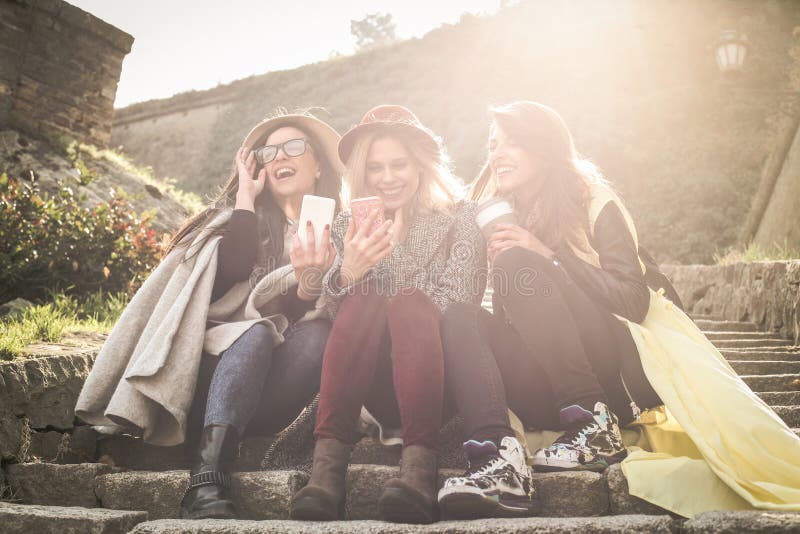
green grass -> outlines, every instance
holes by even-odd
[[[147,184],[151,185],[171,196],[182,205],[190,216],[200,212],[205,206],[200,196],[194,193],[181,190],[175,185],[175,181],[169,178],[157,179],[154,175],[151,167],[138,167],[125,155],[115,150],[109,149],[102,149],[92,145],[69,141],[64,147],[68,158],[72,161],[81,176],[81,182],[92,181],[97,177],[95,173],[86,167],[82,156],[87,156],[94,160],[103,160],[113,164],[131,174],[137,175]]]
[[[82,331],[109,333],[130,299],[125,293],[110,294],[102,291],[79,298],[60,292],[52,292],[47,302],[40,303],[26,310],[20,318],[0,320],[0,360],[11,360],[24,356],[24,348],[31,343],[42,342],[55,343],[61,341],[66,333]]]
[[[764,248],[754,243],[750,243],[746,248],[734,247],[729,249],[722,254],[714,254],[714,262],[718,265],[729,265],[735,263],[747,263],[763,261],[778,261],[800,259],[800,250],[790,247],[785,240],[782,245],[776,242],[770,247]]]

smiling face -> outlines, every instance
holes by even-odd
[[[407,206],[414,201],[420,182],[420,169],[402,143],[393,137],[379,137],[372,142],[367,155],[365,173],[366,185],[370,193],[381,198],[387,211],[393,211]]]
[[[544,182],[544,175],[541,162],[527,150],[500,128],[495,121],[491,126],[488,149],[489,153],[488,161],[496,184],[498,193],[502,195],[518,195],[531,196],[536,194],[541,188]]]
[[[276,202],[280,205],[288,198],[300,198],[304,195],[314,193],[317,179],[320,171],[320,167],[312,148],[307,143],[305,152],[301,156],[289,157],[281,147],[274,160],[266,164],[267,174],[267,185]],[[297,128],[288,126],[279,128],[270,134],[266,140],[265,145],[276,145],[294,139],[300,139],[309,137],[303,131]]]

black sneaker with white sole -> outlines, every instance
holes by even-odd
[[[443,518],[459,519],[469,519],[495,517],[521,517],[535,515],[539,512],[539,503],[534,494],[530,469],[527,465],[523,448],[515,437],[504,437],[499,448],[491,441],[479,442],[471,440],[464,443],[464,449],[469,461],[469,468],[464,476],[448,478],[438,494],[439,509]]]
[[[562,410],[562,417],[565,410],[570,410],[577,413],[566,432],[549,447],[538,450],[533,457],[533,469],[538,472],[587,470],[601,472],[612,464],[622,461],[628,454],[624,446],[617,418],[603,402],[596,402],[593,413],[575,405]]]

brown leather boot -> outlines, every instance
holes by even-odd
[[[334,439],[319,439],[315,444],[311,477],[308,484],[293,496],[290,511],[290,518],[298,520],[325,521],[330,520],[344,519],[345,489],[345,482],[347,469],[349,462],[351,449],[350,445]]]
[[[400,472],[400,477],[391,479],[386,484],[378,503],[381,515],[385,520],[400,523],[432,523],[436,517],[435,502],[438,480],[438,454],[432,450],[418,445],[405,446],[402,452]]]

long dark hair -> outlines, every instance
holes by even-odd
[[[268,187],[255,199],[255,210],[259,229],[265,229],[260,235],[263,246],[258,255],[258,264],[263,267],[274,266],[284,253],[284,235],[287,229],[286,216],[275,201]],[[198,214],[186,220],[173,235],[165,251],[165,255],[177,248],[188,247],[197,233],[209,223],[221,211],[234,206],[238,187],[238,173],[235,160],[231,174],[224,185],[220,187],[211,204]],[[282,124],[278,122],[274,127],[267,131],[254,143],[253,147],[262,146],[273,132],[285,126],[292,126],[302,131],[309,140],[309,144],[320,169],[320,176],[316,183],[315,195],[331,198],[336,201],[336,213],[340,208],[341,177],[326,156],[321,144],[313,134],[293,124]],[[226,229],[224,225],[210,230],[207,238],[225,233]],[[287,115],[284,110],[279,110],[271,117],[279,117]],[[299,113],[311,116],[307,111]]]
[[[518,101],[490,109],[491,119],[508,135],[539,161],[543,162],[544,181],[542,187],[520,215],[524,218],[521,223],[551,249],[569,242],[583,250],[587,244],[585,239],[589,232],[589,219],[590,183],[602,182],[607,185],[600,172],[593,164],[578,154],[571,135],[564,121],[556,111],[545,105],[530,101]],[[492,172],[488,160],[473,184],[471,198],[478,200],[497,194],[495,183],[491,180]]]

